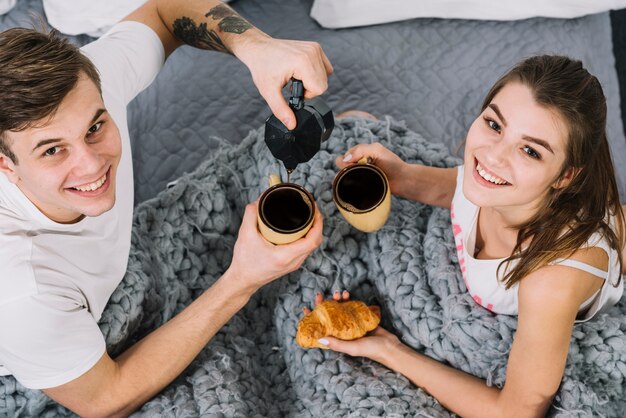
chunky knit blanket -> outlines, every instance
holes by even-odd
[[[391,215],[385,227],[373,234],[359,233],[343,220],[332,202],[330,186],[335,173],[334,158],[357,143],[380,141],[408,161],[438,166],[454,166],[461,161],[449,155],[446,148],[407,130],[403,124],[388,118],[378,122],[355,119],[342,119],[317,156],[297,169],[292,179],[312,192],[324,216],[324,242],[297,271],[262,288],[245,307],[229,321],[180,377],[136,412],[134,416],[200,417],[441,417],[452,416],[438,402],[403,377],[368,359],[354,358],[327,350],[299,348],[294,339],[303,306],[312,304],[315,293],[347,288],[355,298],[382,306],[382,324],[416,350],[486,380],[489,385],[504,385],[507,358],[516,327],[516,317],[494,315],[476,304],[468,295],[459,271],[448,211],[394,198]],[[265,148],[262,129],[253,132],[238,146],[225,142],[203,165],[154,198],[136,208],[128,272],[108,304],[100,325],[113,356],[175,315],[215,281],[227,269],[245,205],[258,197],[267,184],[266,177],[280,168]],[[609,417],[626,416],[626,305],[623,299],[611,312],[574,328],[564,379],[549,415]],[[27,390],[10,377],[0,378],[0,416],[64,416],[72,414],[37,391]]]

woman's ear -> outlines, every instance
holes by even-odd
[[[558,179],[553,186],[556,189],[561,189],[567,187],[571,182],[580,172],[582,168],[574,167],[569,167],[565,172],[563,176]]]

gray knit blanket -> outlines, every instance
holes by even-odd
[[[382,306],[382,325],[416,350],[486,380],[488,385],[503,386],[508,354],[516,327],[516,317],[492,314],[475,303],[468,295],[459,271],[448,211],[394,198],[390,219],[380,231],[370,234],[360,233],[343,221],[332,200],[330,185],[335,172],[334,158],[355,144],[380,141],[408,161],[437,166],[453,166],[461,162],[444,147],[407,130],[402,123],[388,119],[376,122],[357,119],[342,119],[317,156],[297,169],[292,179],[312,192],[324,216],[324,241],[298,271],[279,279],[258,291],[249,303],[224,326],[182,375],[133,415],[139,417],[452,417],[437,401],[403,377],[368,359],[354,358],[327,350],[299,348],[294,339],[303,306],[312,304],[315,293],[347,288],[355,298]],[[215,281],[228,267],[245,205],[258,197],[267,185],[267,175],[281,169],[264,146],[262,129],[253,132],[238,146],[226,142],[195,171],[180,178],[176,184],[136,208],[128,272],[108,304],[100,323],[112,355],[119,353],[175,315]],[[563,380],[549,416],[626,417],[626,305],[623,299],[610,313],[575,327]],[[0,378],[0,416],[66,416],[72,414],[37,391],[27,390],[10,377]]]

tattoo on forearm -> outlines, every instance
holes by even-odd
[[[240,34],[253,26],[244,19],[238,15],[230,8],[222,4],[213,8],[205,14],[205,17],[210,17],[214,20],[221,20],[218,24],[219,28],[224,32]]]
[[[221,52],[232,53],[224,44],[219,36],[215,31],[208,29],[206,23],[201,23],[199,26],[190,18],[184,16],[175,20],[173,24],[173,31],[174,35],[187,44],[198,48],[217,51]]]
[[[205,14],[205,18],[211,16],[215,20],[220,20],[226,17],[231,16],[236,16],[236,13],[229,7],[223,4],[214,7]]]
[[[173,24],[173,31],[174,35],[187,44],[198,48],[217,51],[221,52],[232,53],[225,45],[219,35],[216,31],[208,28],[206,23],[197,24],[193,19],[184,16],[175,20]],[[204,17],[219,20],[218,25],[220,31],[230,33],[241,34],[253,26],[238,15],[230,8],[222,4],[212,8]]]
[[[220,21],[218,25],[222,31],[231,33],[240,34],[244,33],[248,29],[252,26],[247,21],[240,17],[236,16],[225,17],[222,21]]]

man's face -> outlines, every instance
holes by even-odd
[[[7,176],[41,212],[54,221],[62,223],[76,222],[84,216],[97,216],[111,209],[115,202],[115,189],[116,171],[121,157],[121,142],[118,128],[106,110],[99,91],[91,79],[82,74],[74,89],[67,95],[51,118],[42,121],[33,127],[20,132],[5,132],[6,140],[17,159],[17,165],[0,153],[0,168]]]

